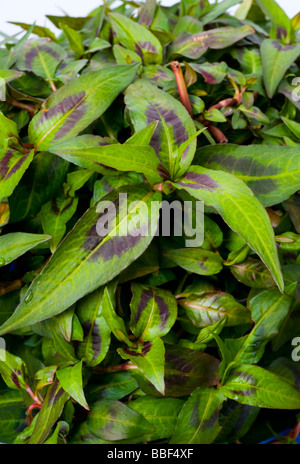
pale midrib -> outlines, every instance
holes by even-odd
[[[205,419],[205,415],[209,409],[210,405],[210,404],[212,401],[212,396],[214,395],[214,391],[211,391],[209,395],[209,397],[204,410],[199,424],[194,434],[191,438],[188,443],[193,443],[193,441],[195,437],[198,433],[201,428],[202,425]]]
[[[65,121],[73,111],[74,111],[103,83],[101,80],[101,82],[96,84],[90,91],[85,93],[84,97],[81,98],[79,102],[66,113],[62,115],[62,117],[55,123],[51,126],[51,127],[39,141],[36,146],[35,150],[38,150],[39,145],[43,142],[44,139],[56,129],[56,127]],[[111,80],[115,79],[115,75],[110,78],[106,79],[105,84],[109,83]],[[77,90],[80,91],[80,89]]]
[[[229,312],[216,309],[209,307],[207,307],[200,305],[185,303],[180,303],[180,302],[178,303],[186,307],[200,310],[201,311],[210,312],[214,312],[219,313],[225,316],[226,315],[228,315],[229,317],[230,313]]]

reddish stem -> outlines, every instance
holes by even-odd
[[[191,117],[192,115],[193,117],[193,112],[191,104],[189,98],[186,85],[182,71],[180,63],[177,61],[172,61],[171,64],[172,71],[174,72],[175,77],[179,93],[180,99],[182,103],[187,110]]]
[[[207,124],[208,130],[214,139],[215,140],[219,143],[221,144],[228,143],[228,140],[224,133],[217,127],[211,124]]]

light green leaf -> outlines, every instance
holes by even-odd
[[[86,409],[89,410],[89,407],[86,401],[83,390],[82,371],[82,361],[72,366],[57,370],[56,374],[63,389],[78,403]]]
[[[21,256],[28,251],[38,245],[51,239],[51,236],[47,235],[38,234],[34,234],[19,232],[14,232],[16,233],[11,233],[0,236],[0,267],[11,262],[15,259]]]
[[[143,173],[150,183],[157,183],[162,180],[157,171],[158,167],[158,159],[152,147],[146,146],[146,144],[142,146],[137,146],[129,143],[125,144],[107,143],[100,137],[89,135],[85,135],[72,138],[56,145],[52,145],[48,150],[58,155],[68,161],[88,169],[98,172],[103,172],[103,167],[112,168],[111,171],[115,169],[119,171],[131,171]]]

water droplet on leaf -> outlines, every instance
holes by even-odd
[[[33,296],[33,295],[32,291],[29,291],[26,295],[24,299],[25,304],[26,303],[30,302]]]

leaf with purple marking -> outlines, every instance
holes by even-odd
[[[261,367],[248,364],[233,365],[229,372],[225,383],[220,389],[221,393],[227,397],[241,403],[264,408],[285,409],[300,409],[300,392],[295,389],[290,383],[286,382],[280,377],[273,373]]]
[[[133,295],[130,305],[131,309],[131,315],[130,328],[136,337],[140,338],[141,341],[150,341],[157,337],[166,335],[175,323],[177,315],[177,304],[174,296],[169,291],[136,283],[132,283],[131,287]]]
[[[222,269],[223,265],[223,261],[220,255],[210,251],[204,250],[201,248],[183,248],[181,249],[174,249],[166,250],[164,253],[168,258],[179,266],[188,271],[201,275],[211,275],[219,273]]]
[[[127,48],[136,52],[141,58],[144,64],[162,64],[162,45],[152,32],[142,25],[124,15],[117,13],[110,13],[108,17],[116,34],[118,41]]]
[[[47,438],[50,433],[53,426],[61,415],[63,410],[64,405],[69,398],[69,394],[64,391],[60,385],[57,379],[53,384],[48,387],[43,403],[38,415],[37,419],[35,423],[34,429],[29,441],[28,444],[40,444],[44,442]]]
[[[125,93],[125,102],[129,111],[135,130],[139,131],[155,121],[159,121],[150,143],[159,159],[162,165],[161,172],[164,177],[169,173],[172,179],[176,178],[184,174],[190,165],[194,156],[196,145],[196,140],[191,140],[188,146],[184,147],[183,153],[180,152],[180,146],[196,135],[196,130],[193,122],[187,111],[180,102],[170,95],[151,84],[142,80],[140,80],[129,86]]]
[[[284,287],[283,279],[278,256],[274,233],[270,221],[269,217],[264,208],[244,182],[231,174],[221,171],[215,171],[198,166],[193,166],[189,170],[185,177],[181,181],[173,184],[178,188],[186,191],[197,199],[204,201],[206,205],[214,207],[221,215],[226,223],[245,240],[251,249],[257,253],[270,271],[276,283],[282,292]]]
[[[264,264],[260,260],[249,257],[241,263],[233,263],[230,267],[231,272],[237,280],[241,282],[245,285],[252,288],[267,288],[274,287],[275,283],[270,272]]]
[[[281,38],[285,40],[289,40],[290,36],[291,28],[291,21],[290,19],[284,10],[275,0],[256,0],[256,2],[259,7],[263,12],[267,18],[271,19],[272,26],[270,34],[271,37]]]
[[[164,376],[165,384],[165,397],[178,397],[190,395],[198,386],[214,386],[218,384],[219,380],[218,370],[219,366],[219,360],[209,354],[189,349],[179,345],[165,344],[165,372]],[[136,379],[140,387],[145,393],[157,397],[162,395],[150,384],[148,380],[135,369],[130,372]]]
[[[140,414],[119,401],[111,399],[101,399],[92,405],[87,421],[87,426],[90,433],[100,438],[111,442],[128,439],[134,439],[137,437],[141,437],[141,442],[143,437],[154,431],[154,427]]]
[[[111,331],[104,317],[102,308],[103,300],[103,287],[93,292],[82,299],[77,304],[76,311],[84,332],[84,340],[78,344],[77,355],[80,359],[83,359],[88,366],[97,366],[105,357],[109,348],[111,337],[110,338]]]
[[[120,171],[130,171],[143,173],[151,184],[160,183],[161,179],[157,171],[159,162],[152,147],[150,147],[145,144],[139,145],[128,142],[122,145],[117,143],[110,143],[101,137],[90,135],[82,135],[51,146],[49,151],[58,155],[68,161],[90,170],[103,173],[116,171],[116,175]]]
[[[12,193],[22,177],[26,170],[29,166],[34,156],[34,152],[33,150],[26,154],[22,154],[18,151],[14,149],[6,150],[0,150],[0,200],[5,197],[9,197]]]
[[[226,171],[245,182],[264,206],[272,206],[281,202],[287,199],[300,188],[300,147],[291,147],[258,145],[242,146],[231,144],[226,145],[217,145],[213,147],[207,146],[200,149],[196,152],[197,161],[202,165],[210,169]]]
[[[201,328],[208,327],[220,321],[225,317],[227,317],[225,325],[228,326],[233,326],[241,324],[245,324],[250,322],[250,312],[241,304],[237,302],[233,296],[228,293],[220,291],[213,292],[206,292],[201,295],[196,295],[194,294],[190,295],[186,298],[182,298],[178,300],[178,304],[183,307],[188,317],[197,328]]]
[[[55,78],[55,72],[58,66],[63,59],[66,58],[66,52],[62,47],[48,38],[40,38],[26,41],[22,47],[17,51],[16,62],[17,66],[20,70],[29,71],[49,81]]]
[[[123,196],[119,196],[119,192],[115,191],[105,197],[105,202],[99,204],[94,204],[82,217],[59,246],[46,266],[33,282],[24,298],[11,318],[0,329],[2,333],[33,324],[61,313],[79,299],[112,279],[139,257],[151,242],[157,226],[159,215],[161,196],[160,192],[154,192],[145,185],[122,187]],[[108,229],[104,226],[108,223]]]
[[[169,439],[173,434],[180,411],[184,403],[184,400],[177,398],[154,398],[146,395],[138,398],[128,403],[128,406],[135,411],[140,413],[155,427],[155,431],[147,436],[147,442],[151,442],[155,440]]]
[[[47,150],[51,144],[58,143],[75,136],[87,127],[103,113],[123,90],[131,83],[134,78],[139,66],[140,65],[128,65],[111,67],[98,71],[90,72],[81,76],[62,87],[49,97],[43,104],[42,110],[31,120],[29,127],[29,138],[31,143],[35,145],[38,151]]]
[[[151,341],[149,341],[137,347],[119,348],[118,352],[123,359],[129,359],[141,372],[145,377],[155,388],[159,392],[163,395],[165,391],[164,375],[165,363],[165,350],[163,341],[159,338],[156,338]]]
[[[0,349],[0,373],[4,381],[9,388],[14,389],[26,389],[27,385],[27,370],[24,361],[20,358],[16,356],[1,348]]]
[[[209,49],[223,49],[228,47],[239,41],[245,37],[254,33],[254,29],[247,25],[236,27],[226,26],[228,27],[217,28],[187,36],[187,37],[183,35],[178,37],[169,48],[168,53],[169,58],[175,56],[179,55],[194,59],[198,59]]]
[[[269,99],[273,97],[279,84],[284,77],[287,70],[300,55],[300,44],[288,45],[282,44],[279,40],[273,39],[265,39],[261,45],[261,51],[263,74],[264,82]]]
[[[169,444],[209,444],[213,442],[218,434],[221,428],[218,422],[219,412],[226,398],[219,390],[207,387],[199,387],[192,393],[180,412],[174,434]]]
[[[226,76],[228,72],[228,65],[223,61],[218,63],[202,63],[200,64],[192,62],[188,64],[193,70],[202,75],[206,83],[211,84],[218,84],[222,82]]]

